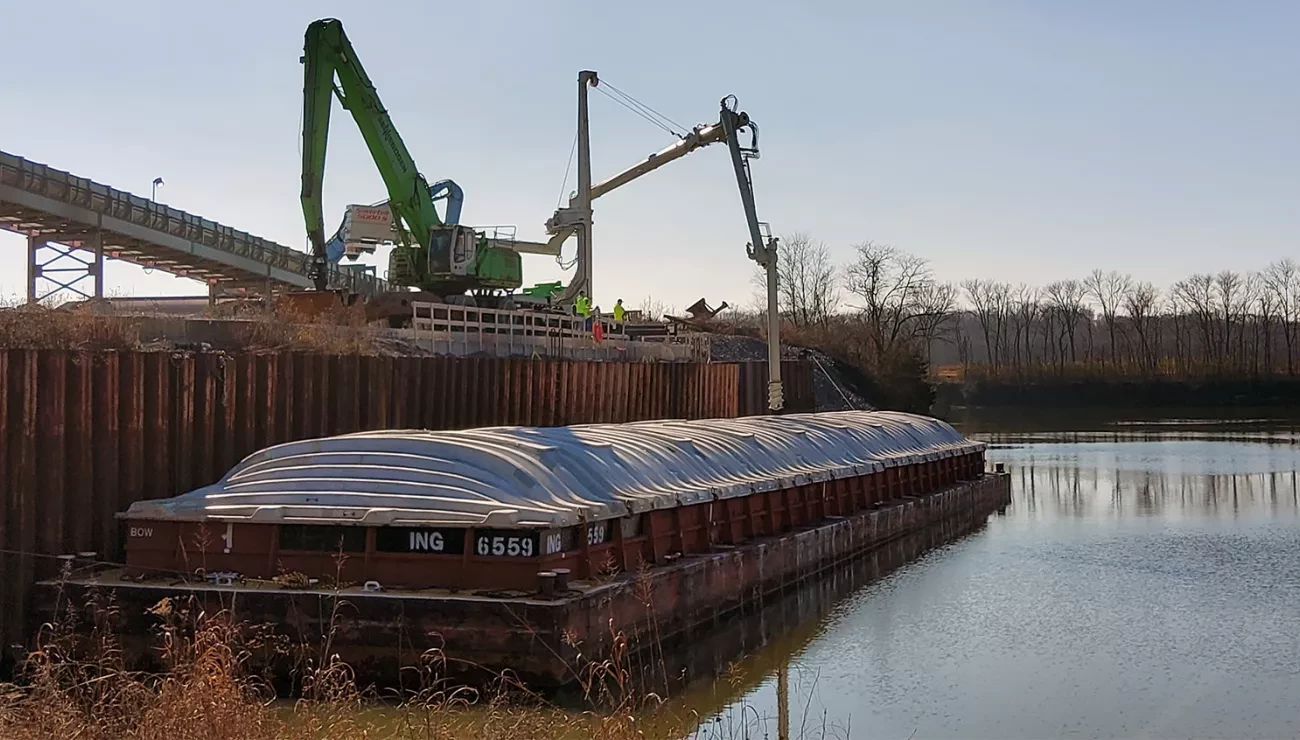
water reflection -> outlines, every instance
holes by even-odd
[[[699,738],[769,737],[783,738],[782,727],[799,737],[798,728],[815,722],[819,727],[824,717],[810,714],[805,699],[816,690],[817,675],[792,660],[839,618],[846,598],[938,547],[949,545],[955,538],[983,529],[986,522],[952,521],[890,542],[857,559],[829,569],[818,579],[802,582],[787,592],[766,600],[749,612],[729,618],[725,624],[700,630],[678,643],[664,647],[671,675],[713,679],[693,682],[684,693],[670,689],[676,697],[667,714],[669,719],[693,716],[703,718]],[[828,727],[841,730],[840,720],[825,716]],[[652,666],[641,678],[652,677],[661,670]],[[652,717],[650,736],[658,728]],[[801,704],[790,702],[790,696],[800,697]],[[749,656],[737,662],[736,655]]]
[[[1157,433],[1179,431],[1214,431],[1227,433],[1280,432],[1295,432],[1300,429],[1300,411],[1269,408],[1248,408],[1236,409],[1212,408],[1154,409],[1097,407],[1071,410],[1022,408],[994,409],[957,409],[947,418],[968,435],[997,434],[1012,432],[1070,436],[1082,432],[1110,432],[1145,429]]]
[[[1166,435],[1154,442],[1149,435],[1109,435],[1106,442],[1093,435],[1074,435],[1064,442],[1042,442],[1043,436],[988,435],[992,458],[1004,462],[1013,475],[1015,503],[1024,507],[1024,518],[1048,519],[1059,516],[1100,517],[1132,515],[1180,517],[1250,513],[1272,515],[1281,510],[1296,511],[1300,448],[1287,438],[1262,434],[1246,442],[1181,434]]]
[[[792,708],[794,725],[826,717],[845,726],[848,737],[1036,738],[1041,737],[1295,737],[1300,731],[1300,445],[1290,423],[1161,424],[1148,421],[1063,433],[984,430],[992,461],[1004,463],[1013,477],[1013,506],[984,529],[862,585],[849,578],[850,591],[829,594],[835,604],[739,664],[744,682],[718,681],[688,700],[705,717],[776,716],[782,704]],[[776,700],[782,673],[791,677],[785,703]],[[762,726],[768,737],[779,737],[775,720]]]

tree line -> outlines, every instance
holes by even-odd
[[[1097,269],[1080,278],[1059,280],[1039,286],[973,278],[954,283],[936,280],[928,260],[891,246],[869,241],[855,244],[849,261],[837,265],[825,243],[801,232],[781,238],[779,257],[779,308],[792,339],[813,342],[867,367],[879,367],[910,355],[935,365],[960,365],[968,375],[1004,380],[1079,377],[1116,378],[1129,377],[1185,379],[1296,374],[1300,335],[1300,265],[1288,257],[1251,272],[1196,273],[1163,288],[1120,271]],[[761,273],[755,275],[755,287],[761,287]]]

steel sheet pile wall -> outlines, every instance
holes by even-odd
[[[326,356],[294,353],[233,356],[217,354],[0,350],[0,550],[0,635],[6,646],[22,640],[28,589],[37,576],[55,569],[55,561],[35,555],[93,551],[113,557],[119,550],[119,524],[113,516],[138,499],[168,497],[213,482],[245,456],[268,445],[304,438],[384,428],[450,429],[499,424],[552,425],[668,418],[731,417],[737,415],[738,373],[736,365],[602,363],[484,358]]]
[[[817,371],[811,362],[793,360],[783,360],[781,372],[784,396],[784,411],[788,413],[811,412],[817,408],[814,396],[812,374]],[[769,374],[766,362],[749,361],[739,363],[739,416],[760,415],[768,412],[768,385]]]

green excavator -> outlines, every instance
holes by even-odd
[[[305,71],[302,140],[302,176],[301,203],[312,248],[315,288],[325,290],[326,264],[346,258],[355,260],[362,252],[373,252],[377,244],[392,243],[387,280],[410,296],[410,287],[454,303],[475,300],[479,306],[495,305],[523,284],[520,252],[551,254],[553,249],[540,244],[514,241],[513,234],[489,235],[458,223],[463,196],[461,189],[450,179],[430,184],[418,169],[337,19],[324,19],[311,23],[306,32],[303,62]],[[385,183],[388,200],[375,206],[349,205],[337,234],[326,239],[323,213],[322,188],[332,99],[336,97],[351,114]],[[434,205],[438,199],[446,199],[445,215],[440,217]]]

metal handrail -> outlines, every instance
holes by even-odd
[[[40,196],[60,201],[146,228],[303,276],[309,275],[310,257],[306,253],[151,200],[0,150],[0,183]],[[340,270],[331,265],[329,283],[334,287],[369,295],[388,291],[387,282],[372,275]]]
[[[561,354],[566,347],[573,349],[576,343],[590,349],[596,349],[591,330],[586,327],[587,319],[566,314],[482,308],[429,302],[412,302],[412,326],[417,342],[427,333],[434,335],[430,338],[468,349],[473,345],[481,352],[491,347],[513,350],[518,340],[520,347],[543,345],[552,354]],[[675,358],[706,363],[710,361],[710,342],[706,335],[658,336],[631,336],[622,331],[623,323],[600,318],[606,329],[603,346],[616,349],[640,347],[647,351],[653,346],[666,347],[663,351],[675,353]],[[687,357],[666,346],[685,349]]]
[[[567,338],[589,338],[592,332],[586,328],[586,319],[565,314],[485,308],[426,302],[411,302],[413,325],[422,330],[522,336],[553,336]],[[602,323],[606,328],[605,339],[624,341],[642,341],[614,328],[625,325],[602,318]]]

